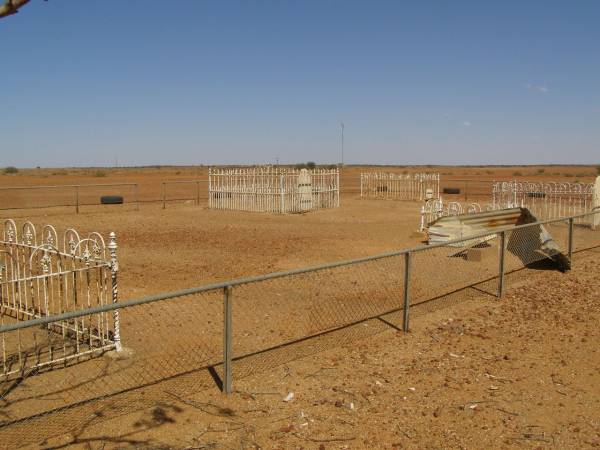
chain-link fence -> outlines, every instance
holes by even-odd
[[[418,311],[427,311],[439,303],[460,301],[482,295],[496,298],[527,269],[554,269],[569,261],[577,271],[579,257],[600,252],[600,227],[576,225],[574,217],[523,225],[496,232],[494,239],[472,246],[474,236],[442,244],[397,251],[365,258],[226,282],[25,321],[5,322],[0,328],[2,342],[16,342],[19,334],[22,342],[35,342],[45,336],[53,325],[102,312],[120,310],[122,351],[109,351],[81,360],[72,360],[54,366],[0,375],[0,448],[39,442],[49,436],[77,431],[91,422],[100,423],[157,403],[216,385],[228,393],[234,389],[235,380],[328,348],[372,336],[386,329],[409,330],[409,318],[418,318]]]

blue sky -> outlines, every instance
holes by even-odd
[[[340,161],[340,121],[345,123],[345,162],[351,163],[396,164],[477,164],[600,163],[600,1],[411,2],[291,1],[212,2],[193,0],[164,1],[132,0],[114,2],[54,0],[33,0],[17,14],[0,20],[2,91],[0,98],[0,166],[66,166],[113,165],[117,156],[122,165],[259,163],[312,161],[332,163]]]

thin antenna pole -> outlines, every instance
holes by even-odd
[[[343,167],[344,163],[344,124],[342,121],[340,126],[341,128],[341,164]]]

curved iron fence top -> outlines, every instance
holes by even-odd
[[[412,253],[416,253],[488,236],[490,235],[558,222],[599,214],[600,210],[577,215],[542,221],[499,229],[470,235],[445,242],[429,245],[422,245],[401,250],[382,253],[370,256],[301,268],[297,269],[241,278],[203,285],[201,286],[143,297],[136,299],[90,308],[85,310],[72,312],[0,326],[0,333],[8,332],[30,327],[64,320],[68,320],[92,314],[111,311],[148,303],[207,292],[225,288],[248,284],[312,272],[362,263]]]

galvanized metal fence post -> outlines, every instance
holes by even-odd
[[[568,258],[571,265],[572,267],[572,263],[573,243],[574,219],[571,217],[568,221]]]
[[[223,382],[222,387],[223,393],[229,395],[232,391],[232,286],[226,286],[224,289],[224,322],[223,345]]]
[[[79,214],[79,187],[77,184],[75,187],[76,206],[76,213]]]
[[[408,333],[409,327],[409,319],[410,297],[410,291],[411,257],[411,252],[406,252],[404,260],[404,283],[403,306],[403,331]]]
[[[166,207],[166,183],[162,181],[161,185],[163,209],[167,208]]]
[[[140,211],[139,210],[139,187],[138,183],[135,183],[134,186],[134,193],[136,206],[136,210]]]
[[[499,267],[498,284],[498,288],[497,297],[502,299],[504,291],[504,277],[505,269],[504,271],[505,259],[506,237],[506,231],[499,232]]]
[[[196,205],[199,205],[200,203],[200,182],[198,181],[196,181]]]

